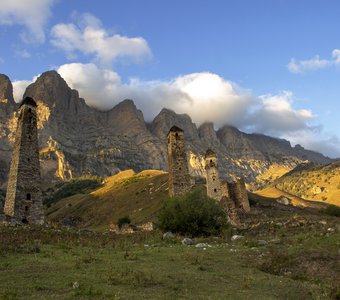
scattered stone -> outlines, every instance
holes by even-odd
[[[276,199],[277,204],[278,203],[285,205],[291,205],[291,200],[283,196],[282,196]]]
[[[318,224],[327,225],[327,221],[323,220],[322,220],[318,222],[320,223]]]
[[[263,240],[259,240],[257,241],[258,245],[261,245],[262,246],[267,244],[267,241]]]
[[[169,231],[169,232],[164,233],[163,235],[163,239],[171,239],[175,238],[175,234]]]
[[[79,282],[73,282],[72,288],[74,289],[78,289],[79,287]]]
[[[234,235],[231,237],[231,241],[236,241],[244,238],[244,236],[240,235]]]
[[[180,242],[184,245],[192,245],[193,244],[193,240],[189,238],[185,238]]]
[[[199,243],[194,246],[197,248],[204,248],[211,247],[209,244],[205,243]]]
[[[334,232],[336,230],[333,228],[328,228],[327,231],[330,232]]]

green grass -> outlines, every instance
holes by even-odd
[[[205,242],[212,246],[205,250],[180,244],[181,237],[171,240],[162,240],[162,233],[157,231],[149,233],[138,232],[134,234],[122,236],[63,228],[15,227],[0,226],[0,299],[338,299],[340,288],[338,279],[340,275],[340,254],[338,250],[340,246],[340,230],[338,219],[312,210],[295,209],[291,212],[284,207],[274,209],[265,201],[257,196],[251,200],[256,206],[242,229],[232,229],[219,237],[195,238],[194,243]],[[230,239],[232,234],[243,234],[245,239],[232,243]],[[267,240],[266,245],[260,245],[257,240]]]

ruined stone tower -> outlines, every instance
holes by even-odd
[[[4,213],[14,221],[21,223],[43,224],[44,220],[42,197],[40,186],[41,179],[40,174],[39,151],[38,147],[37,126],[37,105],[32,98],[26,97],[20,105],[16,135],[12,156],[5,203]]]
[[[187,159],[185,148],[184,135],[184,131],[174,125],[170,130],[167,137],[168,139],[168,160],[169,182],[169,193],[170,197],[183,194],[189,192],[191,189],[191,182],[189,174]]]
[[[228,183],[226,182],[221,182],[221,189],[222,197],[220,201],[220,204],[226,213],[229,221],[231,225],[235,226],[239,226],[241,223],[238,213],[238,211],[236,208],[234,200],[231,197],[229,193],[228,187]]]
[[[206,150],[205,159],[206,181],[207,189],[207,193],[208,197],[210,197],[218,201],[220,201],[222,197],[221,184],[219,177],[218,167],[217,162],[217,157],[215,153],[210,149]]]
[[[231,182],[228,182],[228,188],[230,197],[234,200],[236,208],[240,210],[245,213],[251,212],[250,211],[250,206],[246,188],[244,180],[242,178],[238,178]]]

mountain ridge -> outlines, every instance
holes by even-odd
[[[188,114],[179,114],[165,107],[150,123],[145,121],[143,114],[131,99],[126,99],[107,111],[101,111],[87,105],[84,99],[80,97],[78,91],[70,88],[62,77],[55,71],[47,71],[39,76],[36,81],[28,86],[24,94],[35,99],[38,104],[39,121],[38,126],[42,171],[46,180],[64,179],[89,173],[104,176],[110,176],[122,170],[133,169],[137,172],[147,169],[167,170],[167,147],[166,136],[170,127],[176,125],[184,129],[191,176],[204,176],[203,156],[207,148],[212,148],[217,153],[222,177],[227,177],[231,174],[242,176],[249,182],[253,181],[257,175],[263,173],[273,163],[287,164],[293,167],[306,160],[316,163],[329,163],[333,160],[316,152],[291,146],[289,141],[258,134],[245,133],[232,126],[224,126],[216,131],[212,122],[206,122],[197,127]],[[13,99],[13,87],[7,75],[0,75],[0,105],[1,109],[0,152],[0,184],[5,182],[10,159],[11,145],[14,139],[16,120],[16,110],[18,106]]]

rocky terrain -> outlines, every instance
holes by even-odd
[[[167,151],[166,136],[170,127],[175,124],[185,130],[185,135],[191,174],[195,176],[203,176],[203,156],[207,148],[212,148],[218,155],[222,178],[230,174],[243,175],[249,183],[263,173],[274,163],[290,168],[305,160],[317,163],[330,163],[330,159],[318,153],[304,149],[300,146],[291,147],[288,141],[258,134],[246,134],[231,126],[225,126],[216,131],[212,123],[205,123],[197,127],[187,114],[178,114],[165,108],[149,123],[145,122],[142,111],[138,110],[132,100],[125,100],[108,111],[100,111],[88,106],[75,89],[73,91],[56,71],[49,71],[44,73],[26,89],[24,96],[33,97],[38,103],[39,122],[38,123],[40,150],[43,179],[47,182],[58,179],[67,179],[85,174],[109,176],[121,170],[132,169],[137,172],[147,169],[167,170]],[[18,105],[14,102],[12,84],[7,76],[0,74],[0,186],[5,183],[9,167],[12,144],[14,140]]]

